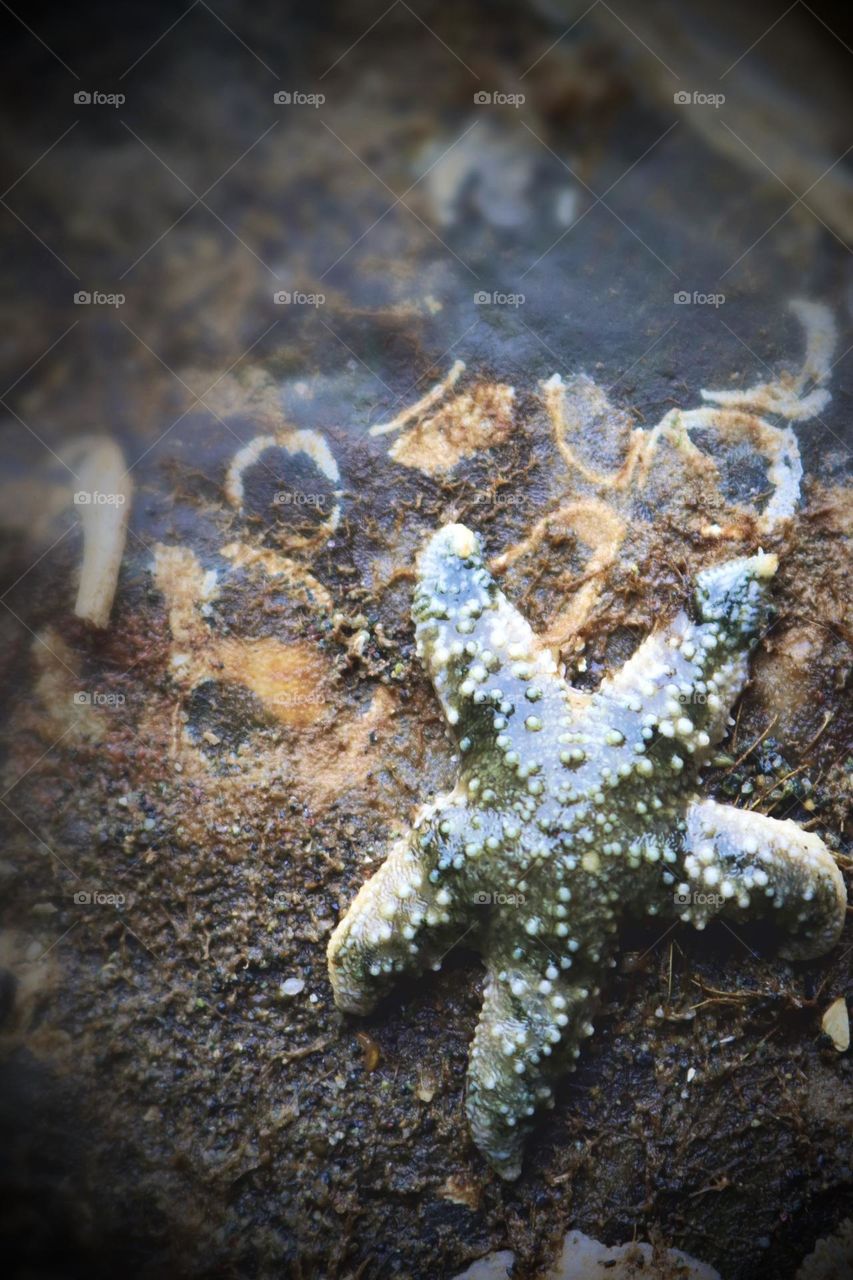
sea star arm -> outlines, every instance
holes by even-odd
[[[331,937],[327,951],[330,977],[337,1006],[352,1013],[367,1013],[405,970],[417,972],[435,964],[466,930],[465,916],[471,910],[442,873],[461,852],[465,831],[464,812],[445,797],[422,811],[409,832],[393,844],[386,861],[359,891]]]
[[[501,961],[493,954],[487,971],[482,1012],[471,1047],[467,1084],[466,1109],[474,1141],[501,1178],[513,1181],[520,1172],[524,1141],[535,1111],[553,1104],[555,1080],[579,1054],[578,1042],[594,1030],[589,1020],[595,994],[550,966],[534,965],[527,961]]]
[[[777,556],[760,552],[753,556],[727,561],[699,573],[689,613],[683,609],[668,626],[652,633],[616,673],[604,681],[592,701],[605,711],[610,725],[634,741],[637,724],[641,725],[652,755],[659,763],[665,777],[679,772],[687,764],[700,765],[726,734],[730,710],[747,681],[749,654],[770,615],[769,587],[777,569]]]
[[[714,914],[740,921],[769,915],[785,938],[781,953],[790,959],[808,959],[824,953],[835,946],[844,924],[847,900],[843,878],[823,840],[788,820],[781,820],[707,800],[691,804],[688,809],[684,864],[685,880],[677,889],[675,903],[685,906],[680,917],[701,929]]]
[[[525,618],[506,598],[483,561],[478,537],[460,523],[444,526],[431,539],[420,557],[418,583],[413,603],[417,648],[447,718],[459,741],[482,736],[499,712],[502,700],[509,706],[524,706],[541,684],[563,696],[565,687],[557,675],[554,656],[541,645]],[[503,697],[496,699],[487,692],[489,685],[500,687]]]

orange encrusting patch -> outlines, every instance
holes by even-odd
[[[504,441],[512,430],[513,418],[514,388],[502,383],[481,383],[454,397],[430,416],[423,419],[398,438],[389,450],[389,456],[403,465],[418,469],[429,475],[450,471],[460,460]]]
[[[328,665],[314,646],[304,641],[285,643],[270,637],[244,640],[226,639],[213,644],[207,660],[207,666],[219,668],[220,678],[241,683],[259,698],[267,711],[284,724],[300,728],[312,724],[324,713],[329,701],[329,693],[327,685]]]
[[[391,750],[390,737],[393,730],[397,701],[384,687],[378,686],[366,711],[335,722],[313,740],[310,751],[303,754],[296,764],[300,785],[316,805],[325,807],[356,787],[362,791],[369,789],[374,804],[380,803],[368,776],[386,765]]]
[[[316,646],[306,641],[287,642],[271,637],[241,639],[212,637],[199,607],[215,599],[218,591],[216,575],[203,569],[191,547],[158,544],[155,548],[154,579],[166,598],[173,643],[171,669],[174,679],[191,688],[208,679],[231,681],[243,685],[258,697],[269,714],[282,723],[301,729],[321,718],[328,704],[327,684],[331,668]]]

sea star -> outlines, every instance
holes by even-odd
[[[769,590],[778,560],[768,553],[727,561],[699,573],[691,606],[647,638],[627,663],[590,695],[573,689],[485,567],[475,533],[455,523],[435,533],[421,556],[413,609],[418,650],[458,743],[461,770],[455,790],[421,809],[410,832],[395,842],[384,865],[361,889],[329,941],[328,962],[336,1003],[344,1010],[365,1014],[403,972],[435,967],[462,935],[483,953],[487,968],[482,1012],[470,1053],[466,1106],[474,1141],[502,1178],[519,1176],[524,1135],[538,1107],[553,1104],[555,1080],[578,1058],[606,966],[613,966],[619,920],[625,913],[673,914],[701,928],[716,913],[734,922],[770,914],[784,937],[784,956],[810,958],[834,946],[843,925],[847,897],[841,874],[822,840],[794,824],[703,799],[697,790],[698,772],[727,731],[730,711],[748,676],[748,656],[770,614]]]

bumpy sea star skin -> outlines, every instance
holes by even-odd
[[[628,662],[592,695],[573,690],[484,566],[477,537],[462,525],[447,525],[433,536],[422,555],[413,609],[418,649],[458,743],[461,775],[454,791],[422,809],[409,832],[395,843],[384,865],[361,889],[329,942],[328,961],[336,1002],[343,1010],[366,1013],[403,972],[439,966],[443,955],[462,938],[482,951],[487,967],[482,1015],[471,1047],[466,1106],[475,1142],[502,1178],[518,1177],[524,1134],[537,1108],[552,1104],[555,1081],[578,1058],[606,967],[613,964],[618,922],[625,913],[677,914],[700,929],[714,913],[736,921],[771,914],[790,957],[809,958],[834,946],[843,925],[847,897],[839,869],[820,839],[794,825],[703,799],[696,790],[697,772],[727,731],[729,712],[747,677],[749,651],[767,620],[776,557],[762,553],[718,565],[699,574],[691,609],[648,638]]]

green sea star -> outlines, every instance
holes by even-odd
[[[327,956],[336,1003],[344,1010],[365,1014],[403,972],[435,967],[462,935],[482,951],[487,968],[482,1015],[471,1047],[466,1106],[474,1141],[502,1178],[518,1177],[525,1131],[538,1107],[553,1104],[555,1082],[579,1055],[606,966],[613,966],[618,921],[625,913],[674,914],[700,928],[716,913],[734,921],[771,914],[791,959],[818,955],[835,945],[844,921],[847,895],[840,872],[821,839],[793,824],[716,803],[697,793],[698,771],[727,731],[730,711],[748,676],[748,655],[769,615],[769,588],[778,563],[767,553],[721,563],[699,574],[691,608],[648,637],[627,663],[591,695],[573,690],[484,566],[477,536],[458,523],[438,530],[422,553],[413,609],[418,649],[457,741],[461,763],[455,790],[419,811],[411,831],[395,843],[383,867],[363,886],[331,938]]]

